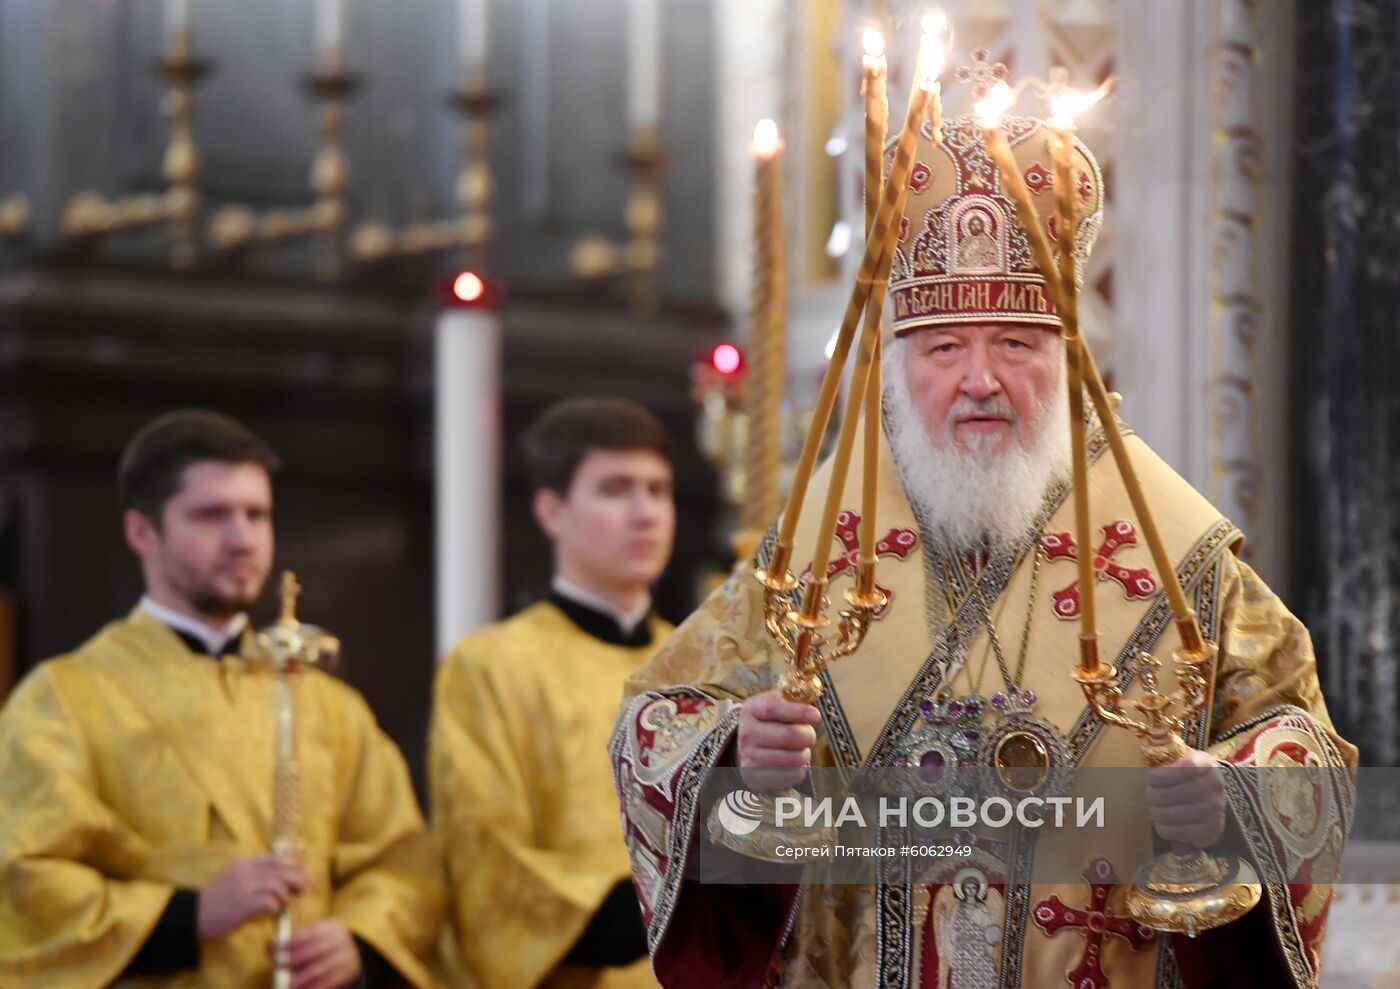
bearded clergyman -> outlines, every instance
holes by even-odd
[[[1243,534],[1126,428],[1127,446],[1173,564],[1206,637],[1219,648],[1208,708],[1185,726],[1183,757],[1149,772],[1134,733],[1103,726],[1070,673],[1079,657],[1077,554],[1094,554],[1100,651],[1118,670],[1132,669],[1143,649],[1164,657],[1183,645],[1098,419],[1086,421],[1094,546],[1074,545],[1065,343],[1024,231],[972,117],[945,120],[938,144],[927,127],[916,153],[931,178],[911,189],[892,269],[893,335],[886,348],[878,499],[879,581],[890,599],[855,652],[827,667],[817,705],[791,702],[777,688],[787,659],[765,627],[762,588],[748,567],[735,572],[633,679],[611,745],[626,831],[656,974],[665,986],[904,987],[1316,987],[1332,877],[1350,824],[1350,779],[1339,772],[1303,795],[1310,813],[1283,813],[1248,782],[1255,766],[1351,767],[1356,749],[1336,735],[1323,703],[1308,632],[1240,556]],[[1024,841],[975,840],[955,862],[895,874],[872,867],[868,881],[819,886],[700,882],[694,865],[709,841],[701,792],[717,766],[782,774],[774,785],[802,785],[812,767],[856,779],[897,766],[936,775],[955,766],[984,766],[1013,728],[1051,771],[1135,766],[1131,819],[1087,847],[1073,835],[1047,831]],[[1154,832],[1160,839],[1208,849],[1230,831],[1257,853],[1287,858],[1287,879],[1264,875],[1263,901],[1244,918],[1194,938],[1160,933],[1129,921],[1124,901],[1135,869],[1154,854]],[[1072,170],[1080,272],[1103,221],[1103,178],[1090,150],[1076,141]],[[1049,163],[1049,129],[1039,120],[1012,117],[1006,125],[1017,168],[1044,177]],[[975,232],[996,242],[972,255],[961,243],[969,212],[994,218]],[[831,600],[852,585],[843,545],[834,544]],[[1053,187],[1033,181],[1033,207],[1047,228],[1056,210]],[[853,471],[842,496],[842,524],[853,524],[861,498],[859,471]],[[799,522],[794,546],[814,546],[819,522],[811,511]],[[654,731],[661,710],[688,717],[684,733]],[[831,464],[812,479],[805,502],[822,504]],[[775,547],[770,534],[752,564],[766,567]],[[1141,696],[1142,675],[1126,686],[1126,696]]]

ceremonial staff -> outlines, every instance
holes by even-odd
[[[302,852],[300,802],[300,769],[297,757],[297,688],[300,673],[308,666],[327,665],[339,656],[339,640],[318,627],[300,623],[296,616],[296,605],[301,589],[292,571],[284,571],[281,584],[281,615],[274,624],[260,631],[249,640],[243,651],[244,659],[251,664],[272,670],[275,676],[274,698],[276,727],[272,851],[278,855],[296,857]],[[274,989],[290,989],[292,975],[284,957],[294,929],[294,907],[290,902],[277,917],[274,947]]]

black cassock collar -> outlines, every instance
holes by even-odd
[[[584,632],[606,643],[629,647],[648,647],[653,639],[649,615],[640,622],[630,634],[624,631],[617,621],[610,615],[551,590],[547,597],[548,601],[559,609]]]

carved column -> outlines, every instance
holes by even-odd
[[[1263,158],[1268,150],[1260,128],[1258,27],[1261,14],[1258,0],[1217,0],[1215,34],[1210,55],[1212,95],[1209,248],[1212,273],[1209,310],[1210,341],[1209,374],[1205,384],[1209,413],[1209,483],[1206,493],[1225,515],[1247,532],[1258,532],[1261,496],[1277,493],[1261,491],[1260,408],[1260,370],[1257,358],[1260,335],[1281,329],[1271,321],[1266,325],[1261,293],[1259,262],[1262,212],[1261,189]]]

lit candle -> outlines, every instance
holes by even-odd
[[[488,0],[459,0],[458,9],[458,47],[460,66],[469,73],[486,65],[487,57],[489,29],[488,12]]]
[[[778,512],[778,487],[781,462],[781,406],[786,374],[785,327],[786,294],[785,247],[783,236],[781,163],[783,147],[775,121],[764,119],[756,125],[751,152],[755,161],[754,268],[749,349],[750,360],[745,389],[745,408],[749,421],[749,439],[746,452],[747,497],[741,509],[742,523],[747,530],[763,530]]]
[[[895,160],[884,188],[857,279],[857,288],[848,304],[832,368],[823,384],[823,392],[840,377],[837,369],[843,367],[862,310],[880,312],[885,299],[899,226],[904,210],[920,132],[937,88],[936,73],[943,67],[942,40],[925,33],[922,39],[912,92],[898,142]],[[812,557],[810,581],[801,608],[806,619],[814,618],[820,609],[822,592],[855,439],[856,430],[869,384],[880,322],[867,318],[862,332],[856,366],[852,376],[846,408],[833,459],[832,472]],[[813,427],[821,417],[823,432],[830,412],[829,407],[824,415],[814,415]],[[808,441],[815,439],[809,430]]]
[[[1069,106],[1057,99],[1049,124],[1054,136],[1052,143],[1059,265],[1058,276],[1065,305],[1060,314],[1065,344],[1071,443],[1077,561],[1081,602],[1080,665],[1088,673],[1098,668],[1096,597],[1096,575],[1091,551],[1090,494],[1087,478],[1087,458],[1083,398],[1083,347],[1078,315],[1078,301],[1073,167],[1074,127]]]
[[[888,107],[887,90],[887,68],[883,35],[873,27],[864,31],[863,88],[865,99],[865,216],[867,238],[873,227],[882,193],[883,175],[883,148],[887,130]],[[879,447],[881,428],[881,346],[879,322],[883,313],[873,306],[873,298],[867,305],[866,320],[876,324],[864,413],[865,424],[864,439],[861,522],[858,537],[860,564],[872,567],[876,558],[876,519]]]
[[[343,56],[345,15],[345,0],[317,0],[315,24],[315,47],[323,62],[336,63]]]
[[[628,28],[628,124],[634,132],[655,127],[659,116],[660,76],[660,21],[658,0],[630,0]]]
[[[924,17],[923,27],[925,36],[933,37],[939,39],[939,43],[931,47],[928,54],[931,61],[926,70],[926,75],[935,80],[931,94],[929,116],[932,133],[932,140],[935,145],[941,144],[943,116],[941,100],[941,83],[937,81],[941,75],[946,64],[948,45],[949,22],[945,13],[940,9],[935,9]]]
[[[1015,161],[1002,126],[1002,118],[1015,102],[1016,93],[1004,81],[997,83],[986,97],[974,105],[974,111],[982,128],[988,152],[997,166],[1002,179],[1003,191],[1011,198],[1030,245],[1034,261],[1045,277],[1047,290],[1058,311],[1063,312],[1064,304],[1062,285],[1046,234],[1035,213],[1025,181]]]

